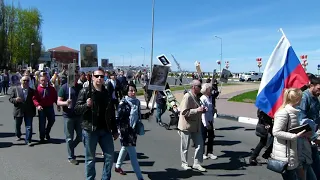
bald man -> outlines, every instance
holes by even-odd
[[[201,87],[201,83],[197,80],[193,80],[191,83],[191,89],[188,93],[184,94],[184,96],[181,102],[180,106],[181,114],[180,112],[178,127],[181,138],[181,147],[180,151],[182,164],[181,167],[186,170],[192,169],[188,164],[187,158],[188,156],[188,150],[190,139],[192,139],[195,144],[195,149],[194,162],[192,168],[204,172],[207,170],[200,165],[203,161],[203,143],[201,131],[201,115],[206,111],[206,107],[200,106],[200,101],[198,97],[200,93]]]

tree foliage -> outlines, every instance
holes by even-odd
[[[37,59],[39,59],[41,53],[42,41],[41,24],[42,26],[42,18],[41,14],[37,8],[31,8],[23,9],[19,4],[16,8],[13,4],[9,5],[4,4],[4,0],[0,0],[0,55],[0,66],[8,66],[17,65],[22,63],[34,65],[37,64]]]

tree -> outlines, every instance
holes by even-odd
[[[23,9],[19,4],[17,8],[13,4],[9,5],[5,5],[2,0],[0,0],[0,17],[1,21],[0,34],[0,50],[2,57],[0,57],[0,65],[8,65],[10,66],[25,63],[33,65],[37,64],[37,59],[40,57],[42,44],[42,35],[41,31],[42,17],[38,9],[35,8]]]

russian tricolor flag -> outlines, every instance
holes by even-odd
[[[308,83],[309,81],[308,77],[292,47],[289,42],[284,33],[283,35],[272,53],[266,65],[261,82],[257,96],[255,106],[273,118],[275,113],[282,104],[283,96],[283,92],[285,88],[300,88]]]

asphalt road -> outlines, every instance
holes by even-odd
[[[258,140],[254,133],[254,126],[223,119],[216,119],[215,125],[217,138],[216,137],[214,150],[219,159],[215,160],[205,160],[203,165],[208,169],[208,172],[203,173],[195,171],[185,171],[181,169],[179,149],[180,143],[180,138],[175,130],[166,130],[155,123],[154,120],[144,122],[147,131],[145,136],[139,137],[137,149],[139,162],[145,179],[160,180],[175,180],[180,179],[205,180],[209,179],[224,180],[234,179],[235,180],[259,180],[280,179],[279,175],[266,169],[266,165],[253,167],[247,165],[247,160],[251,150],[256,144]],[[14,121],[12,115],[12,106],[8,101],[8,97],[0,97],[0,103],[0,179],[5,180],[75,180],[84,179],[84,159],[83,155],[84,149],[82,143],[77,147],[76,154],[80,163],[78,166],[72,165],[67,162],[67,151],[64,139],[63,124],[63,120],[61,116],[57,115],[55,124],[52,130],[51,136],[54,142],[40,145],[36,144],[38,138],[38,120],[36,116],[33,122],[35,146],[29,147],[20,142],[15,141],[14,133]],[[123,169],[129,173],[124,177],[113,172],[112,177],[113,180],[129,180],[136,179],[129,160],[126,160]],[[101,179],[101,171],[103,164],[101,157],[97,156],[99,161],[96,165],[97,173],[97,179]],[[193,148],[190,147],[189,160],[189,164],[192,165]],[[116,141],[115,145],[116,157],[120,148],[119,141]],[[168,114],[165,114],[163,121],[168,121]]]

